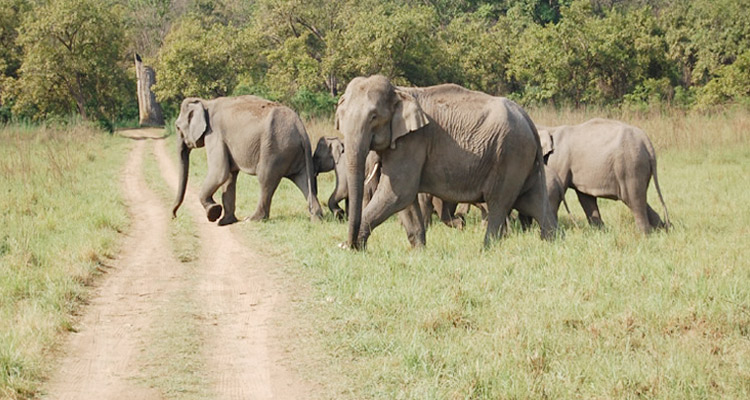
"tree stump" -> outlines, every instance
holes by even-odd
[[[135,62],[137,82],[137,93],[139,112],[139,125],[144,126],[164,126],[164,120],[162,110],[151,88],[156,83],[155,72],[152,67],[143,65],[141,57],[136,52],[135,57]]]

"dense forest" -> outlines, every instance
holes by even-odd
[[[338,0],[0,0],[0,121],[50,118],[78,113],[82,118],[109,123],[137,118],[133,53],[139,53],[157,72],[156,96],[170,115],[184,96],[210,97],[241,94],[255,94],[284,102],[306,115],[330,113],[338,95],[353,76],[381,73],[402,85],[430,85],[449,81],[492,94],[508,96],[524,104],[550,104],[555,106],[674,107],[700,110],[727,103],[748,104],[750,89],[750,0]]]

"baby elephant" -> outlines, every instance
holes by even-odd
[[[643,131],[638,128],[618,121],[602,119],[593,119],[580,125],[552,127],[542,127],[538,129],[546,164],[560,179],[564,188],[574,188],[590,224],[594,226],[604,226],[596,203],[598,197],[623,201],[632,210],[637,226],[642,232],[647,233],[654,228],[667,228],[669,224],[668,212],[658,183],[655,152],[651,142]],[[664,209],[665,223],[647,203],[647,190],[652,174],[659,199]],[[554,212],[559,206],[558,202],[551,204]]]
[[[328,200],[328,207],[337,219],[343,220],[346,216],[345,212],[338,204],[344,199],[348,210],[348,199],[347,170],[346,163],[343,157],[344,151],[344,144],[338,137],[320,137],[313,155],[313,168],[316,176],[320,173],[334,170],[336,179],[335,188]],[[366,170],[365,172],[367,177],[364,188],[363,204],[367,204],[372,196],[376,188],[379,181],[379,156],[374,152],[369,152],[366,162]]]

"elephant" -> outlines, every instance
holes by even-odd
[[[488,222],[484,240],[485,247],[495,240],[505,223],[505,217],[518,199],[523,199],[524,211],[539,222],[542,238],[553,238],[558,224],[548,205],[540,141],[534,124],[522,108],[510,100],[466,89],[453,83],[421,88],[396,87],[382,74],[368,77],[358,77],[351,80],[339,101],[336,113],[336,128],[343,133],[346,152],[350,207],[348,236],[344,247],[364,250],[372,230],[397,211],[412,248],[425,246],[425,229],[416,194],[424,192],[452,202],[488,202]],[[365,158],[372,149],[381,157],[381,178],[372,199],[363,210],[362,204],[365,176]]]
[[[604,225],[596,202],[599,197],[623,201],[632,211],[638,228],[644,233],[648,233],[655,228],[666,228],[670,226],[668,212],[658,182],[655,151],[645,132],[638,128],[618,121],[596,118],[578,125],[551,127],[539,127],[539,133],[547,166],[558,175],[564,189],[571,188],[575,190],[590,225],[600,227]],[[659,199],[664,209],[665,220],[663,221],[647,202],[647,191],[652,174]],[[552,203],[553,210],[557,210],[560,202]]]
[[[288,107],[254,96],[222,97],[209,100],[192,97],[183,100],[175,125],[179,136],[178,145],[181,166],[177,196],[172,210],[175,217],[184,197],[188,180],[189,155],[192,149],[206,147],[208,168],[206,177],[199,192],[199,198],[206,212],[207,219],[212,222],[220,218],[218,225],[225,225],[237,222],[235,214],[236,184],[239,171],[257,176],[260,184],[260,199],[255,213],[249,218],[254,221],[263,220],[269,218],[271,199],[282,178],[287,178],[293,181],[307,199],[311,220],[321,219],[322,210],[317,198],[317,184],[313,169],[311,145],[306,131],[298,115]],[[221,186],[223,207],[214,201],[213,194]]]
[[[335,171],[336,180],[335,187],[328,201],[328,207],[337,219],[345,219],[346,213],[340,208],[339,204],[343,199],[348,205],[347,172],[346,164],[343,156],[344,152],[344,145],[340,138],[334,137],[320,137],[313,155],[313,162],[316,175],[323,172]],[[453,216],[456,207],[454,203],[443,202],[440,198],[424,193],[419,194],[420,207],[426,226],[430,225],[431,219],[427,217],[435,211],[446,225],[461,229],[464,225],[463,218]],[[366,176],[363,200],[363,208],[369,202],[379,181],[379,158],[375,152],[370,151],[366,160]]]
[[[348,210],[347,167],[343,157],[344,151],[344,145],[340,138],[334,137],[321,137],[316,146],[313,156],[314,171],[316,176],[320,173],[334,170],[336,179],[334,190],[328,200],[328,207],[336,218],[342,220],[346,217],[346,213],[338,204],[344,199]],[[365,204],[370,200],[379,181],[379,156],[374,152],[370,152],[366,160],[366,171],[368,178],[365,183],[365,192],[363,200]]]
[[[488,214],[486,203],[462,203],[460,206],[455,203],[445,202],[440,199],[435,197],[432,201],[434,208],[438,210],[438,214],[441,219],[446,225],[453,226],[458,223],[456,220],[464,222],[470,206],[474,206],[479,209],[482,215],[482,219],[486,220]],[[564,190],[561,182],[554,171],[550,170],[545,164],[545,180],[550,204],[554,213],[558,209],[561,202],[563,203],[566,209],[570,213],[567,203],[564,197]],[[519,219],[524,230],[527,230],[531,225],[533,219],[529,216],[524,214],[519,211]],[[520,210],[524,209],[524,205],[519,203],[520,200],[513,204],[513,209]],[[424,211],[429,208],[423,206],[420,197],[420,203],[423,215],[429,215]],[[506,219],[506,227],[509,221]]]

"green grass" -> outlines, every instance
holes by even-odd
[[[241,230],[270,254],[283,255],[288,261],[287,274],[312,287],[311,296],[298,302],[298,326],[314,326],[317,340],[327,354],[326,359],[300,357],[300,370],[306,370],[325,387],[324,397],[403,399],[592,398],[750,398],[750,252],[747,244],[750,221],[750,118],[746,112],[736,111],[723,115],[614,115],[646,129],[657,147],[660,182],[675,228],[645,237],[638,233],[629,210],[621,203],[603,200],[600,206],[607,228],[601,231],[588,227],[574,194],[567,194],[578,227],[561,211],[565,238],[549,243],[540,240],[537,232],[514,232],[488,250],[482,251],[483,228],[475,211],[463,233],[435,224],[428,232],[426,249],[410,250],[403,230],[394,217],[375,230],[364,253],[344,251],[335,246],[346,238],[347,225],[327,218],[323,223],[310,223],[303,197],[290,182],[284,181],[275,195],[268,223],[242,223]],[[258,198],[257,179],[243,175],[238,186],[238,217],[252,215]],[[534,110],[532,117],[554,125],[585,120],[595,114]],[[205,165],[205,152],[193,152],[191,182],[199,185]],[[325,200],[332,190],[333,176],[321,175],[319,199]],[[333,133],[323,123],[307,124],[312,137]],[[662,213],[652,187],[649,201]]]
[[[47,360],[61,331],[72,330],[72,316],[87,296],[87,284],[117,251],[118,233],[126,228],[128,222],[119,187],[119,173],[129,146],[124,142],[84,124],[70,124],[63,128],[30,125],[8,126],[0,129],[0,203],[2,207],[0,218],[0,398],[26,398],[34,396],[48,365]]]

